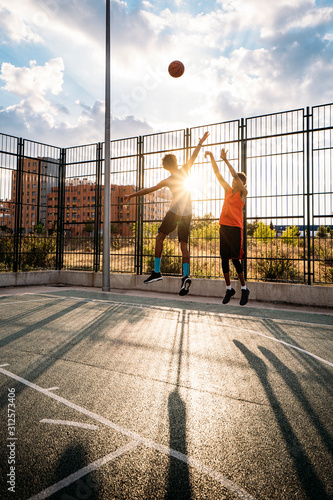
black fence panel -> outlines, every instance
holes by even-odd
[[[191,276],[217,278],[222,276],[219,252],[219,218],[224,198],[224,190],[217,180],[205,151],[211,151],[224,178],[231,184],[230,174],[220,156],[221,148],[226,148],[229,161],[237,171],[243,171],[247,176],[248,197],[244,212],[244,246],[246,251],[245,270],[247,280],[333,284],[333,104],[295,110],[162,133],[111,141],[111,217],[110,272],[148,274],[153,267],[155,240],[159,226],[170,204],[172,194],[166,188],[126,202],[125,197],[137,190],[155,185],[168,175],[160,162],[166,153],[174,153],[180,166],[187,161],[203,134],[208,131],[210,135],[201,150],[190,172],[187,188],[191,193],[193,211],[190,238]],[[104,186],[104,143],[97,143],[64,149],[0,134],[0,272],[41,269],[68,269],[102,271]],[[176,230],[164,242],[161,273],[178,276],[182,271],[182,258]]]
[[[312,228],[317,228],[311,231],[312,244],[313,282],[318,283],[333,283],[333,230],[332,226],[333,214],[333,104],[312,108],[312,175],[310,181],[310,185],[311,203],[309,203],[309,210],[312,218],[311,223]]]

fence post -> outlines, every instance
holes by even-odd
[[[307,277],[308,275],[307,284],[311,286],[311,278],[312,274],[311,263],[311,228],[310,219],[311,215],[310,206],[310,115],[310,109],[308,106],[306,109],[306,114],[305,118],[306,128],[305,132],[306,136],[306,194],[307,216]]]
[[[96,176],[95,199],[95,212],[94,235],[94,259],[93,268],[94,272],[98,272],[100,268],[100,258],[101,224],[101,190],[102,182],[101,178],[102,174],[102,143],[98,142],[96,146]]]
[[[240,157],[241,163],[240,168],[241,166],[241,171],[247,175],[247,166],[246,155],[247,151],[246,132],[246,121],[242,117],[240,128],[241,137],[240,144],[241,153]],[[243,234],[243,243],[245,256],[247,256],[247,207],[245,202],[244,211]],[[247,278],[247,258],[245,258],[244,263],[244,275],[245,281]]]
[[[59,170],[58,187],[58,216],[57,225],[56,248],[56,269],[58,270],[62,269],[63,265],[64,257],[64,218],[65,196],[65,190],[66,168],[66,149],[61,149]]]
[[[22,229],[21,225],[22,213],[22,178],[23,174],[24,152],[24,140],[19,137],[17,147],[17,158],[16,191],[15,208],[14,231],[14,249],[13,247],[14,254],[13,271],[16,272],[20,269],[20,255],[21,237]]]
[[[137,275],[141,275],[143,271],[143,201],[142,197],[136,197],[136,222],[137,220],[136,228],[136,271]],[[144,146],[143,137],[139,135],[137,145],[137,190],[143,189],[144,184]]]

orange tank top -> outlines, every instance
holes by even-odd
[[[243,228],[243,211],[244,203],[241,198],[240,191],[233,193],[231,186],[227,191],[224,201],[219,221],[220,225],[234,226],[238,227]]]

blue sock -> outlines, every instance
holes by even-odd
[[[156,258],[155,256],[154,263],[154,270],[156,273],[160,273],[161,259],[162,258]]]
[[[183,263],[183,276],[188,276],[189,274],[189,263]]]

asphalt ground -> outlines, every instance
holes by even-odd
[[[235,300],[224,307],[219,300],[143,293],[103,293],[96,290],[52,287],[0,289],[0,416],[1,498],[30,499],[212,499],[333,499],[333,349],[333,311],[251,303],[241,308]]]

